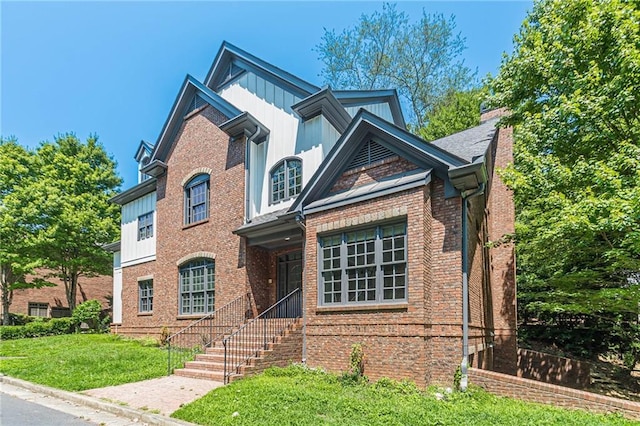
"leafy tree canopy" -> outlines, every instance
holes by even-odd
[[[50,275],[64,280],[68,307],[74,310],[79,277],[111,273],[111,256],[101,246],[118,238],[120,224],[118,206],[108,202],[122,182],[115,170],[116,165],[93,135],[84,143],[72,134],[64,134],[55,138],[54,142],[44,142],[34,151],[27,150],[14,140],[3,140],[0,146],[0,246],[0,264],[3,268],[3,277],[11,277],[11,283],[6,285],[3,278],[3,290],[7,290],[7,297],[2,299],[10,304],[10,293],[13,289],[45,285],[43,279],[26,284],[23,277],[38,267],[45,267],[54,272]]]
[[[27,280],[26,276],[43,263],[33,253],[35,228],[28,218],[28,208],[23,202],[31,196],[27,189],[35,180],[33,153],[20,146],[15,139],[0,139],[0,285],[3,316],[2,321],[5,326],[9,324],[9,308],[11,304],[14,290],[28,288],[36,288],[49,284],[40,279]]]
[[[473,90],[458,92],[452,92],[445,97],[442,101],[435,105],[434,109],[427,115],[427,123],[426,127],[416,130],[419,136],[428,141],[435,140],[480,124],[480,115],[481,105],[487,96],[487,89],[471,89]]]
[[[520,313],[524,318],[543,317],[557,323],[561,318],[582,316],[584,323],[610,323],[609,330],[621,327],[638,332],[638,306],[640,295],[640,3],[618,0],[595,2],[588,0],[551,0],[536,2],[515,38],[515,52],[504,59],[499,75],[492,83],[494,105],[507,107],[512,113],[505,123],[515,126],[515,164],[503,173],[505,178],[514,191],[517,215],[517,248],[519,269]],[[636,335],[630,332],[621,344],[636,362],[640,359],[640,346]]]
[[[396,88],[408,112],[408,122],[412,131],[425,127],[428,119],[427,115],[432,112],[436,104],[449,93],[466,89],[471,86],[475,75],[464,63],[460,56],[465,47],[465,40],[459,33],[455,33],[455,20],[453,16],[447,19],[441,14],[430,15],[423,11],[422,18],[413,24],[404,12],[397,12],[395,5],[385,3],[381,12],[377,11],[370,15],[363,14],[358,25],[344,30],[340,33],[326,29],[321,42],[316,48],[325,66],[321,74],[327,83],[339,89],[359,89],[363,90]]]

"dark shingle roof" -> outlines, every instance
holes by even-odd
[[[496,125],[500,118],[495,118],[486,121],[477,126],[465,130],[430,142],[434,145],[449,152],[470,162],[474,162],[479,157],[484,156],[488,147],[496,132]]]

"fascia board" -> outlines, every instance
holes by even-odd
[[[220,89],[214,86],[227,82],[218,81],[218,75],[234,60],[244,64],[244,68],[264,77],[266,76],[276,79],[303,97],[305,97],[320,90],[320,88],[273,65],[225,41],[222,45],[205,79],[205,85],[214,90]]]
[[[256,132],[258,127],[263,131],[255,142],[258,143],[265,141],[270,131],[267,127],[254,117],[248,112],[244,112],[223,123],[219,126],[221,130],[225,131],[230,137],[247,136],[253,135]]]
[[[340,102],[334,96],[330,88],[326,88],[313,94],[290,107],[304,120],[310,119],[318,115],[322,114],[338,132],[343,133],[351,121],[351,117]]]
[[[132,201],[156,190],[157,185],[157,181],[154,177],[150,179],[146,180],[139,184],[120,193],[109,199],[109,202],[116,204],[123,205],[128,203]]]

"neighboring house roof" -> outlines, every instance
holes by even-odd
[[[245,71],[250,71],[268,80],[276,82],[277,84],[287,88],[300,97],[304,98],[320,90],[320,88],[257,57],[237,47],[226,41],[224,41],[216,56],[210,69],[204,81],[205,85],[214,90],[217,91],[223,86],[233,80]]]

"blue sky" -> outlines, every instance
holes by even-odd
[[[338,31],[356,24],[363,13],[369,14],[382,8],[382,2],[349,1],[334,2],[212,1],[173,2],[164,1],[114,2],[35,2],[2,0],[0,4],[0,74],[0,134],[4,137],[15,136],[21,144],[32,147],[61,133],[73,132],[84,141],[93,132],[118,163],[118,172],[124,179],[123,190],[136,184],[136,166],[133,156],[141,139],[155,143],[186,73],[202,81],[223,39],[281,68],[317,85],[325,84],[319,76],[322,66],[314,47],[320,43],[325,28]],[[423,10],[455,16],[457,28],[466,39],[465,63],[482,75],[498,73],[503,52],[511,53],[513,37],[532,5],[531,1],[506,2],[468,1],[400,1],[396,7],[407,13],[413,22],[418,20]]]

